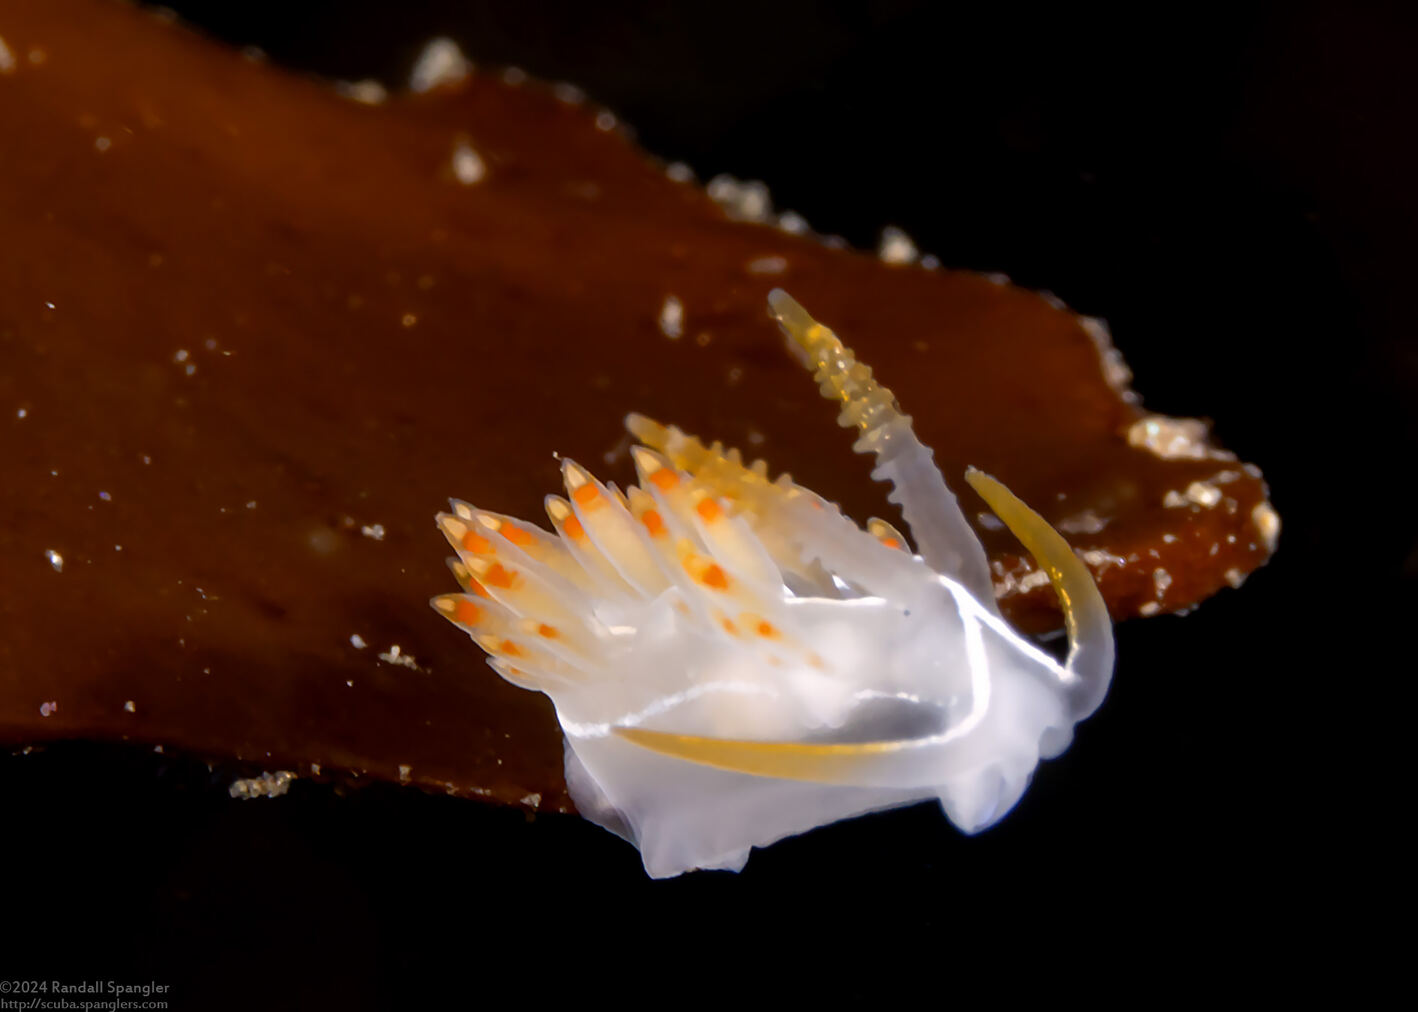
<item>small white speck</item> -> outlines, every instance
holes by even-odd
[[[606,132],[614,130],[617,124],[617,119],[615,115],[608,110],[603,110],[597,114],[595,121],[596,129]]]
[[[64,561],[62,555],[57,551],[53,549],[47,549],[45,553],[47,559],[52,568],[57,572],[62,572]]]
[[[933,254],[928,254],[920,258],[919,265],[926,270],[938,270],[941,266],[941,262],[939,258]]]
[[[1165,533],[1162,538],[1163,542],[1170,544],[1179,541],[1176,535],[1169,533]]]
[[[364,649],[367,645],[366,641],[357,633],[350,635],[349,640],[350,644],[357,649]]]
[[[771,199],[767,185],[760,181],[741,181],[728,174],[720,174],[709,181],[706,190],[708,196],[718,204],[731,220],[754,221],[767,221],[773,217]]]
[[[125,701],[123,709],[130,714],[136,712],[136,706],[134,701],[130,699],[130,700]]]
[[[1172,582],[1172,577],[1165,568],[1158,568],[1154,570],[1153,577],[1156,594],[1159,600],[1165,596],[1165,592],[1170,586]]]
[[[412,654],[403,653],[399,644],[393,644],[388,651],[379,654],[378,658],[384,662],[416,670],[420,667]]]
[[[245,509],[252,510],[256,509],[258,504],[256,500],[250,500],[245,505]]]
[[[403,763],[398,766],[398,778],[401,783],[408,783],[411,777],[412,767]]]
[[[101,490],[98,494],[98,498],[103,501],[108,502],[112,500],[112,496],[109,492]]]
[[[107,151],[111,145],[111,139],[105,136],[100,136],[96,138],[94,143],[95,149],[101,153]]]
[[[164,747],[160,744],[154,746],[153,751],[158,754],[164,754]]]
[[[184,366],[184,371],[187,376],[193,376],[197,370],[197,368],[195,364],[189,363]]]
[[[1238,568],[1230,568],[1225,572],[1224,576],[1229,585],[1233,588],[1238,588],[1244,583],[1246,578],[1244,573]]]
[[[487,174],[486,163],[467,138],[459,138],[455,143],[452,156],[452,166],[455,178],[464,186],[471,186],[483,180]]]
[[[686,163],[680,162],[674,162],[666,166],[665,173],[668,178],[677,183],[691,183],[694,179],[694,172]]]
[[[776,226],[782,231],[792,234],[804,234],[811,230],[807,220],[801,215],[793,211],[786,211],[779,215]]]
[[[189,352],[185,349],[180,349],[174,354],[173,361],[176,363],[181,363],[187,361],[189,357]]]
[[[321,766],[319,763],[311,762],[310,765],[311,774],[317,776],[321,775]]]
[[[473,64],[467,59],[456,42],[446,37],[436,37],[426,44],[417,59],[411,73],[409,85],[411,90],[418,93],[425,93],[437,87],[458,82],[467,77],[473,71]]]
[[[539,807],[542,800],[542,794],[535,792],[525,795],[520,799],[520,803],[534,809]]]
[[[766,438],[763,433],[756,430],[750,430],[747,434],[747,442],[751,445],[757,446],[763,444]]]
[[[229,787],[229,797],[246,800],[256,798],[272,798],[284,795],[288,792],[291,783],[295,778],[295,774],[289,771],[277,771],[276,773],[264,772],[258,777],[237,779]]]
[[[387,89],[379,81],[371,79],[364,79],[354,82],[340,81],[336,82],[335,87],[337,93],[344,97],[359,103],[369,105],[379,105],[385,102],[388,96]]]
[[[774,275],[783,273],[789,267],[786,259],[780,256],[768,256],[754,259],[746,265],[747,272],[754,275]]]
[[[893,226],[888,226],[883,230],[877,251],[878,259],[889,264],[907,264],[915,262],[918,258],[919,254],[915,244],[903,230]]]
[[[373,540],[380,541],[384,539],[386,531],[382,524],[363,525],[361,531],[362,535]]]
[[[141,460],[144,465],[151,465],[152,459],[148,454],[143,454],[139,456]]]
[[[580,105],[585,99],[584,91],[570,83],[562,82],[553,86],[553,93],[557,100],[569,105]]]
[[[417,318],[416,314],[410,313],[405,313],[400,320],[403,327],[408,328],[415,326],[417,322]]]
[[[1138,609],[1139,616],[1148,617],[1160,613],[1161,607],[1157,601],[1148,601],[1140,605]]]
[[[658,320],[661,331],[670,339],[679,339],[683,333],[684,311],[682,302],[675,295],[667,295],[662,305]]]
[[[43,717],[49,717],[58,711],[58,705],[57,701],[47,701],[40,704],[39,711]]]
[[[16,411],[17,418],[21,419],[25,419],[27,417],[28,413],[27,409],[21,408]]]
[[[1004,524],[992,513],[981,512],[977,514],[976,519],[979,526],[987,530],[997,531],[1004,529]]]
[[[16,68],[16,63],[15,58],[1,36],[0,38],[0,74],[8,74],[13,73]]]

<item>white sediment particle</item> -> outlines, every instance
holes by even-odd
[[[731,219],[741,221],[766,222],[774,216],[769,191],[765,183],[755,180],[741,181],[728,174],[720,174],[711,179],[706,189],[709,197],[717,203]]]
[[[941,262],[939,258],[932,254],[928,254],[920,258],[919,265],[926,270],[938,270],[941,266]]]
[[[285,795],[295,777],[294,772],[281,770],[274,773],[264,772],[256,777],[238,779],[230,784],[228,791],[230,797],[243,799],[272,798]]]
[[[357,633],[350,635],[349,640],[350,644],[356,649],[364,649],[367,645],[366,641]]]
[[[520,800],[521,804],[534,809],[540,806],[542,799],[542,794],[535,792],[523,796]]]
[[[28,416],[28,410],[25,408],[18,408],[16,414],[17,418],[23,420]]]
[[[1157,598],[1161,601],[1172,582],[1172,578],[1169,572],[1164,568],[1158,568],[1153,571],[1153,579]]]
[[[1235,567],[1227,569],[1224,576],[1228,584],[1233,588],[1239,588],[1244,582],[1246,578],[1245,574],[1239,569]]]
[[[1126,560],[1121,557],[1101,549],[1091,549],[1075,553],[1089,565],[1098,570],[1104,570],[1110,567],[1123,568],[1126,564]]]
[[[1010,279],[1008,275],[1000,272],[989,272],[981,275],[988,282],[997,286],[1004,286],[1010,284]]]
[[[978,512],[976,518],[978,525],[987,530],[997,531],[1004,529],[1004,524],[993,513],[983,512]]]
[[[136,706],[134,701],[130,699],[124,702],[124,707],[125,712],[132,713],[136,712]]]
[[[106,136],[100,136],[95,139],[94,143],[95,149],[101,153],[106,152],[111,146],[111,139]]]
[[[666,296],[662,305],[658,319],[659,328],[669,339],[678,339],[683,335],[684,312],[683,304],[680,299],[671,294]]]
[[[398,778],[400,783],[408,783],[411,778],[412,766],[401,763],[398,767]]]
[[[673,162],[666,166],[665,173],[668,178],[675,182],[682,183],[689,183],[693,181],[695,177],[694,173],[690,166],[683,162]]]
[[[1207,441],[1207,426],[1198,419],[1176,418],[1160,415],[1149,415],[1133,423],[1127,431],[1128,445],[1145,450],[1162,459],[1169,460],[1192,459],[1208,459],[1231,460],[1233,455],[1210,446]],[[1239,474],[1227,471],[1217,476],[1220,481],[1234,480]]]
[[[1129,387],[1132,375],[1121,354],[1113,344],[1107,324],[1102,320],[1081,315],[1078,319],[1081,327],[1093,342],[1098,353],[1105,380],[1127,403],[1136,403],[1139,398]]]
[[[455,178],[463,185],[471,186],[483,180],[487,174],[486,164],[482,158],[466,137],[460,137],[455,143],[452,155],[452,167]]]
[[[614,130],[618,122],[615,114],[607,110],[602,110],[596,116],[594,122],[597,129],[603,132],[609,132]]]
[[[793,211],[786,211],[778,216],[777,226],[780,230],[792,234],[804,234],[810,231],[810,226],[803,216]]]
[[[746,266],[748,273],[755,275],[770,275],[781,274],[787,269],[788,263],[786,259],[780,256],[768,256],[754,259],[748,262]]]
[[[1108,524],[1111,518],[1101,518],[1093,510],[1086,510],[1057,522],[1057,529],[1065,533],[1076,534],[1095,534],[1101,532]]]
[[[335,87],[337,93],[346,98],[362,104],[371,105],[379,105],[385,102],[388,96],[387,89],[379,81],[371,79],[364,79],[356,82],[340,81],[336,82]]]
[[[365,525],[361,527],[361,533],[364,537],[381,542],[385,538],[386,531],[383,525],[378,523],[370,525]]]
[[[399,644],[393,644],[388,651],[380,653],[377,657],[382,661],[414,670],[418,670],[419,666],[415,658],[410,654],[403,653]]]
[[[39,711],[43,717],[49,717],[58,711],[58,702],[52,700],[41,703]]]
[[[3,37],[0,37],[0,74],[9,74],[15,71],[17,64],[13,54],[4,41]]]
[[[1197,505],[1209,508],[1214,506],[1222,500],[1222,492],[1209,482],[1196,481],[1189,484],[1185,492],[1186,498]]]
[[[915,244],[903,230],[894,226],[887,226],[882,232],[878,246],[877,256],[880,260],[889,264],[907,264],[915,262],[919,256],[919,252]]]
[[[1142,604],[1138,607],[1138,615],[1145,617],[1149,617],[1160,612],[1161,608],[1160,604],[1155,601],[1149,601]]]
[[[417,59],[411,73],[409,85],[411,90],[417,93],[425,93],[437,87],[458,82],[467,77],[474,67],[453,40],[446,37],[436,37],[426,44]]]
[[[561,82],[553,85],[553,93],[556,99],[566,104],[573,105],[581,105],[585,100],[585,94],[580,88],[567,82]]]
[[[1263,501],[1255,506],[1251,513],[1252,522],[1261,536],[1267,552],[1273,553],[1277,546],[1280,529],[1280,520],[1278,514],[1268,502]]]
[[[53,569],[57,572],[62,572],[64,563],[62,555],[57,551],[53,549],[47,549],[45,553],[46,558]]]

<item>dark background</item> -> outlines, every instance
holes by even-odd
[[[1221,443],[1264,469],[1284,525],[1275,562],[1189,616],[1123,623],[1112,695],[1062,759],[1045,765],[1015,814],[977,839],[960,837],[931,805],[836,825],[755,853],[745,872],[646,881],[634,850],[575,817],[535,817],[381,784],[351,792],[299,781],[278,801],[233,802],[225,795],[231,772],[180,759],[77,744],[0,763],[13,877],[10,921],[58,974],[173,983],[176,1007],[436,1007],[576,997],[638,1002],[766,994],[746,973],[767,967],[772,992],[799,1002],[921,994],[943,1005],[979,983],[1005,999],[1040,985],[1079,999],[1140,969],[1139,1000],[1230,972],[1260,994],[1348,971],[1347,948],[1368,922],[1356,904],[1395,893],[1372,837],[1386,805],[1374,741],[1355,749],[1346,728],[1371,726],[1413,667],[1378,663],[1397,605],[1411,603],[1417,560],[1413,502],[1401,491],[1413,458],[1418,349],[1412,335],[1418,211],[1417,7],[1395,3],[1138,5],[1133,11],[935,3],[520,4],[183,0],[170,4],[193,25],[303,72],[398,85],[429,36],[451,35],[482,68],[513,64],[540,78],[573,81],[637,130],[640,143],[664,159],[769,182],[776,205],[868,249],[895,223],[948,266],[1002,272],[1108,321],[1150,409],[1212,418]]]

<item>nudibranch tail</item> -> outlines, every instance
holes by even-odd
[[[894,485],[888,498],[901,508],[922,559],[936,571],[956,580],[993,609],[993,587],[983,549],[935,464],[932,451],[915,436],[909,416],[902,413],[892,392],[874,379],[870,368],[861,363],[830,329],[814,320],[796,300],[778,288],[767,297],[775,319],[815,373],[822,397],[842,403],[838,421],[844,428],[857,428],[862,432],[853,449],[876,454],[877,464],[872,477]]]
[[[966,479],[1048,575],[1063,612],[1070,646],[1065,666],[1077,681],[1070,688],[1073,713],[1077,721],[1087,717],[1101,704],[1110,683],[1114,660],[1114,646],[1111,623],[1104,601],[1088,568],[1076,555],[1063,537],[999,481],[979,470],[971,468],[966,471]]]

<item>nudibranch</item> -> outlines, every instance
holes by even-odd
[[[620,491],[568,459],[562,462],[567,496],[545,500],[553,532],[457,501],[437,521],[458,555],[449,561],[464,593],[438,596],[432,605],[475,639],[503,679],[552,698],[565,739],[565,770],[571,795],[582,814],[638,845],[648,874],[666,878],[693,869],[741,869],[752,848],[846,817],[936,797],[959,828],[974,833],[1002,818],[1021,797],[1039,760],[1058,756],[1070,742],[1074,725],[1099,707],[1112,675],[1111,621],[1090,573],[1061,536],[994,478],[971,468],[964,478],[1048,574],[1062,607],[1070,649],[1062,664],[1015,632],[997,608],[985,555],[949,487],[892,395],[835,335],[780,289],[769,295],[770,311],[827,398],[841,403],[840,423],[859,432],[855,450],[875,454],[874,478],[890,483],[917,550],[887,522],[872,519],[864,530],[823,498],[739,454],[636,414],[627,418],[639,484]]]

